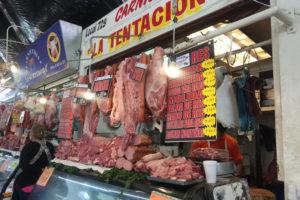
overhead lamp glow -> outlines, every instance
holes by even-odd
[[[84,98],[88,100],[90,100],[94,98],[94,93],[91,92],[91,90],[89,90],[84,94]]]
[[[180,73],[180,70],[176,67],[176,63],[172,61],[167,69],[167,74],[169,77],[174,78],[179,77]]]
[[[45,97],[41,97],[39,101],[40,101],[41,104],[46,104],[47,100]]]
[[[0,83],[1,81],[1,84],[5,84],[6,83],[6,79],[1,79]]]
[[[11,65],[11,72],[13,73],[17,73],[17,71],[18,71],[16,66],[14,65],[15,64]]]

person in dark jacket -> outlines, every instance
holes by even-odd
[[[20,155],[19,166],[19,170],[17,171],[16,178],[14,183],[14,187],[12,200],[27,200],[34,186],[38,180],[43,170],[48,164],[50,160],[54,158],[55,149],[53,145],[49,142],[44,139],[45,135],[45,127],[41,125],[36,125],[32,127],[32,131],[30,134],[30,142],[24,146],[22,150]]]

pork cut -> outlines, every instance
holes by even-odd
[[[94,136],[95,132],[96,134],[96,130],[100,117],[99,112],[95,112],[93,115],[93,106],[94,108],[96,103],[93,99],[88,105],[85,119],[83,131],[83,135],[86,135],[90,137]],[[97,105],[96,106],[97,108]]]
[[[156,153],[147,155],[141,158],[143,159],[140,159],[144,162],[148,162],[154,160],[158,160],[164,158],[164,154],[162,152],[158,152]]]
[[[125,158],[126,156],[127,160],[133,161],[137,161],[139,160],[144,156],[148,154],[154,153],[156,151],[152,149],[152,148],[144,146],[139,147],[137,146],[130,146],[126,149],[125,154]]]
[[[72,110],[74,118],[80,122],[82,124],[84,124],[85,120],[86,107],[85,105],[81,105],[76,103],[72,103]],[[88,84],[89,82],[89,77],[87,76],[79,76],[77,82],[80,84]],[[77,88],[76,91],[76,96],[83,97],[84,95],[83,91],[85,91],[86,90],[81,90],[81,88]]]
[[[149,69],[147,76],[145,88],[146,102],[151,112],[154,116],[156,118],[161,120],[165,119],[166,115],[167,101],[166,102],[167,82],[167,75],[165,70],[163,66],[163,61],[164,51],[163,49],[159,47],[155,47],[155,49]]]
[[[96,99],[99,110],[105,115],[108,115],[110,113],[111,109],[110,101],[111,101],[109,97],[109,93],[108,96],[104,97],[97,97]],[[102,76],[113,75],[113,68],[111,66],[107,66],[104,71],[104,75]],[[113,92],[113,91],[114,90],[110,91]]]
[[[133,145],[137,146],[142,145],[150,145],[152,144],[152,140],[151,137],[145,134],[138,134],[134,136],[133,141]]]
[[[50,97],[46,104],[45,115],[45,121],[46,129],[50,131],[52,131],[56,125],[57,124],[58,116],[58,111],[57,104],[58,102],[55,93],[53,93]]]
[[[0,105],[0,130],[3,131],[6,129],[7,121],[8,123],[8,119],[10,116],[10,112],[11,114],[9,107],[9,105],[5,104],[4,105]]]

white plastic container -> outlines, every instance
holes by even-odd
[[[216,179],[217,167],[217,161],[207,160],[208,161],[203,161],[204,171],[205,171],[206,179],[207,183],[216,183]]]

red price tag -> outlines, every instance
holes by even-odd
[[[133,70],[131,75],[131,79],[137,81],[141,81],[143,78],[145,71],[147,67],[147,65],[140,63],[136,63],[136,64]]]
[[[38,180],[37,183],[37,185],[44,187],[46,186],[48,182],[54,171],[54,169],[52,168],[45,168],[42,174]]]

